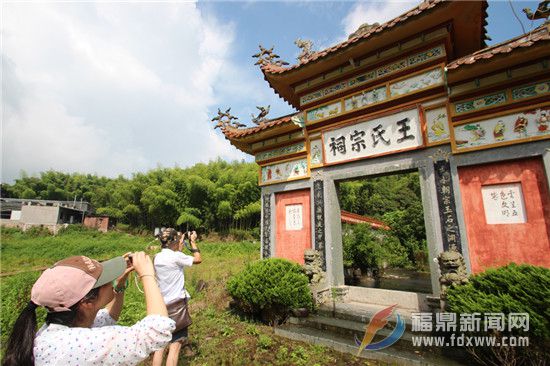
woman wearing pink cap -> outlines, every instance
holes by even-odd
[[[147,358],[150,353],[162,348],[170,341],[175,325],[174,321],[167,317],[166,307],[156,281],[154,269],[151,259],[144,252],[136,252],[131,257],[132,266],[127,268],[128,256],[115,258],[101,263],[84,256],[77,256],[64,259],[42,273],[32,288],[30,301],[17,320],[9,340],[3,363],[4,366],[21,365],[135,365]],[[124,299],[124,285],[128,275],[134,269],[142,281],[146,302],[147,316],[132,326],[128,327],[115,325],[121,311]],[[45,323],[37,333],[35,308],[43,305],[48,311]]]

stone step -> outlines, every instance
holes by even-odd
[[[429,311],[429,304],[428,299],[431,295],[423,293],[390,290],[375,288],[348,286],[342,286],[337,288],[342,294],[341,302],[348,303],[352,303],[373,304],[386,307],[394,304],[398,304],[398,308],[407,309],[412,312],[425,311]]]
[[[296,318],[292,317],[287,321],[291,324],[307,327],[314,329],[325,330],[348,337],[353,340],[355,335],[359,339],[363,338],[368,322],[360,322],[317,315],[311,315],[306,318]],[[387,337],[391,333],[393,329],[391,325],[379,330],[376,334],[374,341]],[[411,342],[412,335],[407,329],[401,338],[402,341]]]
[[[319,307],[317,310],[317,315],[352,321],[364,324],[367,324],[374,315],[379,311],[388,307],[385,305],[378,305],[355,302],[338,302],[334,304],[327,302]],[[409,329],[411,328],[412,322],[412,313],[418,312],[418,310],[403,308],[398,304],[394,312],[399,314]],[[387,320],[391,324],[395,324],[396,316],[392,316]]]
[[[358,357],[376,360],[393,365],[435,365],[456,366],[465,365],[468,363],[462,363],[422,349],[413,351],[399,349],[393,345],[385,349],[374,351],[363,350]],[[290,339],[326,346],[334,349],[340,352],[344,352],[356,355],[358,350],[357,346],[352,338],[343,336],[326,330],[315,329],[294,324],[288,324],[275,328],[275,334]]]

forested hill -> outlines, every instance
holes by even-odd
[[[187,169],[175,168],[160,168],[144,173],[134,174],[132,178],[119,177],[114,179],[88,174],[69,174],[52,171],[42,172],[39,177],[29,177],[24,175],[12,185],[2,184],[2,197],[57,200],[81,200],[90,202],[99,214],[106,214],[134,227],[153,228],[157,226],[179,226],[208,231],[226,231],[230,228],[240,228],[247,229],[259,226],[260,214],[260,189],[257,184],[258,176],[258,166],[254,163],[235,162],[229,163],[219,159],[206,164],[199,163]]]

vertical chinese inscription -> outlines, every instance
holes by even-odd
[[[486,220],[487,224],[511,224],[526,223],[527,221],[525,206],[522,190],[521,183],[511,183],[507,184],[502,184],[482,186],[481,190]]]
[[[462,253],[460,235],[458,225],[451,175],[450,164],[446,159],[434,162],[437,198],[439,207],[440,222],[442,230],[443,242],[443,246],[444,250],[454,249]]]
[[[326,271],[326,249],[325,240],[324,207],[324,184],[322,180],[318,180],[313,182],[314,190],[314,205],[315,249],[318,250],[322,258],[322,267],[323,271]]]
[[[263,222],[262,245],[262,258],[267,258],[271,257],[271,252],[270,248],[271,244],[271,195],[269,194],[263,194]]]

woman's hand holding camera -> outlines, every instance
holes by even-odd
[[[155,277],[154,267],[151,258],[144,252],[136,252],[131,255],[133,270],[134,268],[140,278],[146,276],[150,276]]]
[[[195,243],[197,238],[197,234],[196,231],[191,231],[193,232],[188,232],[187,234],[189,238],[191,244],[194,244]]]

